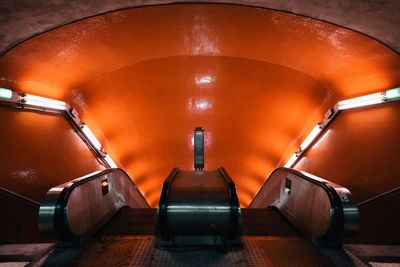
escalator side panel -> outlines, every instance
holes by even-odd
[[[304,231],[314,240],[315,244],[320,245],[336,246],[341,244],[342,236],[352,234],[358,229],[358,209],[356,204],[353,200],[350,191],[343,187],[307,173],[285,168],[278,168],[273,172],[249,206],[249,208],[266,208],[270,206],[278,208],[282,214],[286,216],[296,227]]]
[[[39,214],[39,228],[42,233],[49,236],[55,236],[59,241],[66,242],[73,242],[81,237],[89,235],[97,230],[103,225],[120,209],[125,206],[136,208],[149,208],[148,204],[127,174],[122,169],[109,169],[101,172],[96,172],[50,189],[40,207]]]

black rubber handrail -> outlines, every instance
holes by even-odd
[[[7,194],[23,200],[29,202],[38,206],[40,206],[40,203],[31,199],[14,192],[6,189],[2,187],[0,187],[0,191],[7,193]]]
[[[387,196],[395,193],[399,191],[400,191],[400,187],[398,187],[393,189],[392,189],[384,193],[378,195],[367,200],[361,202],[357,204],[359,208],[373,202],[381,199]]]
[[[168,198],[171,186],[172,183],[176,176],[179,172],[181,168],[174,168],[164,182],[162,188],[162,190],[160,198],[158,210],[159,214],[159,227],[161,239],[165,241],[168,241],[170,237],[169,238],[168,225],[167,210],[168,202]]]
[[[128,174],[122,169],[118,168],[110,168],[100,172],[88,177],[80,179],[76,181],[71,181],[64,187],[57,200],[56,207],[54,213],[54,222],[55,232],[56,236],[63,240],[73,240],[76,238],[70,229],[69,224],[65,215],[65,211],[68,201],[69,197],[73,190],[75,188],[81,185],[97,178],[105,175],[114,171],[120,171],[125,174],[130,181],[148,206],[150,209],[150,207],[146,200],[137,188],[136,186],[130,178]]]
[[[226,182],[229,189],[230,199],[231,214],[230,223],[230,234],[229,239],[233,241],[236,237],[238,233],[239,213],[239,202],[238,197],[236,191],[236,187],[233,181],[223,167],[219,167],[218,170],[223,178],[224,178]]]
[[[8,195],[7,196],[11,198],[11,197],[15,198],[14,200],[16,203],[16,209],[15,207],[16,215],[16,220],[15,220],[17,233],[16,232],[17,238],[17,243],[21,243],[21,231],[23,223],[21,205],[21,200],[24,201],[30,205],[33,210],[35,210],[35,208],[40,208],[40,203],[31,199],[14,192],[9,190],[2,187],[0,187],[0,193],[4,193]]]
[[[269,176],[269,177],[273,176],[275,172],[282,171],[290,173],[295,175],[301,178],[322,188],[327,194],[329,198],[331,205],[332,210],[333,208],[333,220],[331,220],[331,224],[326,232],[322,238],[327,239],[335,239],[338,235],[342,235],[344,231],[344,216],[343,207],[339,196],[336,191],[328,182],[320,181],[314,179],[310,177],[306,176],[307,175],[296,170],[283,167],[281,167],[274,170]],[[249,206],[250,206],[260,193],[267,184],[270,178],[268,178],[256,195],[253,199]]]

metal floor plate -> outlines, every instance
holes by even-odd
[[[367,266],[349,250],[321,248],[314,247],[311,242],[302,236],[278,213],[272,209],[254,210],[243,209],[244,233],[241,246],[221,247],[204,246],[190,247],[156,247],[153,233],[156,210],[137,209],[123,211],[118,214],[83,247],[78,249],[57,248],[41,263],[45,266],[155,266],[292,266]]]
[[[365,266],[362,262],[348,255],[343,249],[325,249],[313,247],[310,242],[300,237],[260,237],[252,236],[242,237],[242,246],[232,247],[191,247],[169,248],[159,248],[155,247],[155,240],[154,236],[109,236],[97,238],[84,247],[78,257],[69,262],[64,262],[66,266],[231,266],[335,266]],[[58,253],[54,253],[55,258]]]
[[[144,209],[136,210],[124,210],[119,213],[92,238],[87,241],[83,247],[77,247],[59,246],[54,249],[54,244],[49,244],[51,249],[39,250],[40,244],[28,245],[23,245],[17,250],[14,244],[1,248],[0,263],[23,262],[30,261],[29,266],[227,266],[231,267],[238,266],[368,266],[383,266],[399,263],[399,247],[387,246],[355,245],[344,244],[343,249],[318,248],[313,246],[311,241],[306,239],[287,222],[281,215],[270,209],[260,210],[243,210],[244,228],[241,246],[232,247],[155,247],[154,225],[156,210]]]

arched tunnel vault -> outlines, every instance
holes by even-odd
[[[297,135],[297,131],[316,117],[315,111],[326,101],[327,90],[319,83],[300,72],[274,64],[246,59],[215,56],[177,56],[142,62],[107,74],[84,86],[81,90],[89,111],[86,120],[96,123],[97,127],[103,130],[110,144],[110,148],[120,161],[138,185],[151,185],[157,190],[144,191],[150,203],[155,206],[159,196],[162,182],[173,167],[178,166],[184,169],[193,169],[193,156],[192,139],[194,127],[200,125],[206,130],[205,169],[213,169],[224,166],[229,170],[237,185],[240,199],[250,201],[252,196],[262,184],[266,176],[279,162],[282,156],[282,148],[286,148]],[[96,94],[84,93],[96,91]],[[280,125],[276,129],[272,125]],[[282,81],[282,75],[287,78]],[[117,121],[114,114],[118,114]],[[102,118],[101,122],[95,119]]]
[[[52,30],[23,43],[8,52],[0,58],[0,86],[67,101],[80,112],[82,118],[93,130],[115,161],[129,173],[152,206],[156,206],[162,182],[173,167],[192,168],[191,134],[194,126],[203,126],[206,130],[206,168],[212,169],[223,164],[235,181],[242,206],[247,206],[270,172],[286,160],[313,126],[322,118],[325,111],[340,99],[371,93],[399,85],[400,57],[388,48],[374,40],[355,32],[327,23],[300,16],[258,8],[226,5],[192,4],[145,7],[113,12],[86,19]]]

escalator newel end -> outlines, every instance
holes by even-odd
[[[200,127],[196,127],[194,131],[194,169],[197,170],[203,170],[204,166],[204,130]]]

